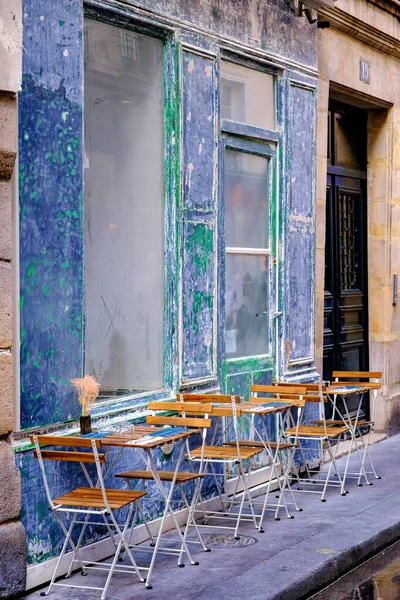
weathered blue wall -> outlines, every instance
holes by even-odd
[[[83,9],[81,0],[70,0],[63,2],[23,0],[23,83],[19,98],[20,242],[21,398],[21,428],[28,428],[78,417],[79,407],[69,381],[82,373],[83,278],[82,165],[82,28]]]
[[[209,378],[216,380],[216,354],[214,329],[217,298],[215,292],[216,284],[215,269],[216,253],[216,218],[218,198],[217,179],[218,118],[216,60],[187,52],[183,52],[182,65],[182,76],[183,112],[182,116],[183,136],[183,253],[182,269],[183,277],[182,285],[183,339],[182,374],[181,379],[182,383],[189,381],[193,383],[200,379]]]
[[[287,236],[286,240],[287,262],[287,320],[286,355],[287,365],[292,368],[314,360],[315,350],[314,322],[315,316],[314,296],[315,278],[315,229],[314,225],[315,171],[315,88],[306,86],[302,81],[289,80],[288,85],[289,114],[288,129],[289,144],[288,161],[288,171],[290,186],[287,207]]]
[[[225,39],[227,43],[232,40],[267,53],[297,61],[309,66],[317,66],[316,51],[316,25],[311,26],[305,18],[299,19],[294,13],[290,11],[286,0],[223,0],[212,0],[126,0],[127,4],[137,7],[142,7],[156,14],[164,15],[172,20],[177,19],[181,23],[187,23],[198,32],[209,33]]]
[[[268,1],[202,0],[148,0],[130,3],[138,7],[135,16],[154,14],[159,26],[164,18],[177,29],[169,38],[169,53],[179,55],[181,72],[166,74],[168,103],[165,110],[181,116],[181,124],[172,125],[166,136],[166,172],[172,169],[165,196],[174,206],[166,212],[167,267],[170,278],[166,283],[170,338],[166,335],[166,380],[174,393],[181,386],[208,382],[224,390],[247,397],[250,383],[270,383],[275,375],[275,345],[268,359],[248,359],[237,362],[223,361],[223,323],[219,313],[223,276],[223,236],[217,235],[217,227],[223,227],[220,200],[223,196],[218,163],[219,122],[218,93],[218,36],[228,48],[235,43],[238,54],[245,44],[269,59],[275,53],[277,66],[283,66],[283,57],[312,69],[316,63],[316,29],[290,13],[285,0]],[[19,102],[20,128],[21,378],[21,428],[66,421],[79,415],[79,406],[69,380],[83,372],[83,293],[82,62],[82,1],[24,0],[24,80]],[[278,255],[284,292],[275,308],[284,312],[280,333],[281,347],[289,340],[291,372],[305,364],[313,368],[313,303],[312,282],[314,263],[313,201],[315,149],[313,145],[315,94],[310,87],[290,83],[286,70],[279,72],[277,107],[281,164],[279,168],[280,210],[277,236],[286,241]],[[30,451],[17,454],[23,485],[23,521],[28,533],[28,561],[34,564],[58,553],[61,538],[58,526],[48,511],[38,466]],[[61,494],[66,480],[70,486],[79,484],[79,467],[66,467],[64,480],[52,469],[51,480]],[[140,464],[127,453],[118,464],[118,470],[132,469]],[[153,506],[148,513],[151,518],[159,509]],[[171,317],[180,311],[181,323]],[[121,5],[123,14],[130,9]],[[179,343],[175,341],[180,326]],[[91,0],[91,6],[102,3]]]

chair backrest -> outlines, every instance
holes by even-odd
[[[370,406],[370,414],[369,418],[373,421],[375,416],[376,403],[377,399],[377,390],[381,388],[382,372],[360,371],[334,371],[331,377],[335,379],[330,386],[335,387],[339,387],[344,384],[347,385],[354,385],[359,384],[365,388],[372,390],[372,403]]]
[[[191,428],[207,428],[211,427],[211,419],[207,416],[212,412],[213,408],[212,404],[208,403],[201,404],[197,403],[193,403],[155,401],[148,403],[148,409],[151,411],[167,412],[172,411],[180,413],[182,416],[158,414],[149,415],[146,420],[147,423],[153,425],[164,425],[179,426]]]
[[[176,396],[178,403],[183,403],[186,407],[188,403],[194,403],[201,407],[205,403],[211,403],[211,407],[216,404],[223,405],[227,405],[216,408],[216,415],[211,414],[212,416],[233,418],[232,420],[239,459],[240,459],[239,432],[238,423],[238,419],[241,415],[241,410],[235,405],[239,404],[241,399],[239,395],[216,394],[200,393],[178,393]],[[203,439],[203,448],[205,443],[206,439],[204,434]],[[229,427],[225,427],[222,437]]]
[[[249,401],[253,403],[259,402],[261,397],[265,399],[270,398],[272,402],[284,402],[290,404],[295,404],[298,406],[304,406],[304,397],[306,394],[306,390],[305,386],[296,385],[296,384],[284,386],[279,385],[257,385],[255,384],[250,387],[250,396]]]
[[[302,388],[305,388],[305,402],[312,402],[317,403],[323,400],[324,404],[328,402],[326,391],[327,388],[325,384],[313,383],[303,383],[295,384],[292,382],[276,382],[275,386],[282,388],[291,388],[295,385]]]
[[[62,462],[79,462],[90,487],[94,487],[92,480],[86,467],[86,463],[92,463],[96,464],[98,483],[103,491],[105,502],[107,502],[102,474],[101,465],[105,464],[105,455],[97,451],[102,447],[101,439],[89,438],[74,436],[38,435],[32,434],[29,439],[35,446],[34,453],[34,457],[38,460],[42,474],[46,493],[50,506],[54,505],[43,461],[48,460]],[[52,450],[43,449],[42,446],[51,446]],[[65,448],[73,448],[73,450],[68,450]],[[84,448],[87,450],[76,450]]]
[[[93,440],[97,449],[101,448],[101,439],[84,438],[77,436],[70,436],[34,435],[30,435],[30,441],[35,445],[34,456],[38,460],[40,455],[43,460],[49,460],[73,462],[92,463],[96,463],[96,457],[93,450]],[[64,450],[69,447],[74,448],[87,448],[93,451],[90,451]],[[43,450],[39,446],[50,446],[60,449],[52,450]],[[98,454],[99,462],[104,463],[105,459],[103,454]]]
[[[332,378],[336,381],[332,381],[333,385],[344,383],[348,384],[351,383],[359,383],[366,387],[370,387],[373,389],[379,389],[381,386],[382,372],[358,371],[334,371],[332,374]]]

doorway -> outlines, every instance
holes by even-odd
[[[367,206],[366,183],[367,155],[367,111],[339,103],[332,102],[329,107],[328,126],[328,163],[327,174],[324,315],[323,379],[330,380],[334,370],[360,371],[368,370],[368,281],[367,258]]]

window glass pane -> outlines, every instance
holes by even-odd
[[[226,247],[268,248],[268,229],[269,213],[268,190],[268,177],[269,159],[233,150],[227,150],[225,157],[225,202],[226,224]]]
[[[268,308],[269,286],[268,266],[269,258],[264,256],[226,255],[226,279],[225,312],[226,316],[225,329],[225,349],[227,357],[242,356],[248,356],[267,353],[269,343],[269,315]]]
[[[225,61],[221,61],[221,118],[239,122],[249,125],[271,130],[275,129],[274,77],[269,74]]]
[[[97,377],[104,391],[144,391],[163,387],[164,242],[163,177],[163,43],[157,39],[91,20],[85,20],[85,230],[86,347],[86,371]]]

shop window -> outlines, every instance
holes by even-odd
[[[155,38],[86,18],[85,23],[85,75],[84,86],[85,106],[85,284],[86,306],[85,341],[85,370],[97,378],[104,394],[136,393],[164,388],[164,221],[163,56],[163,42]]]

